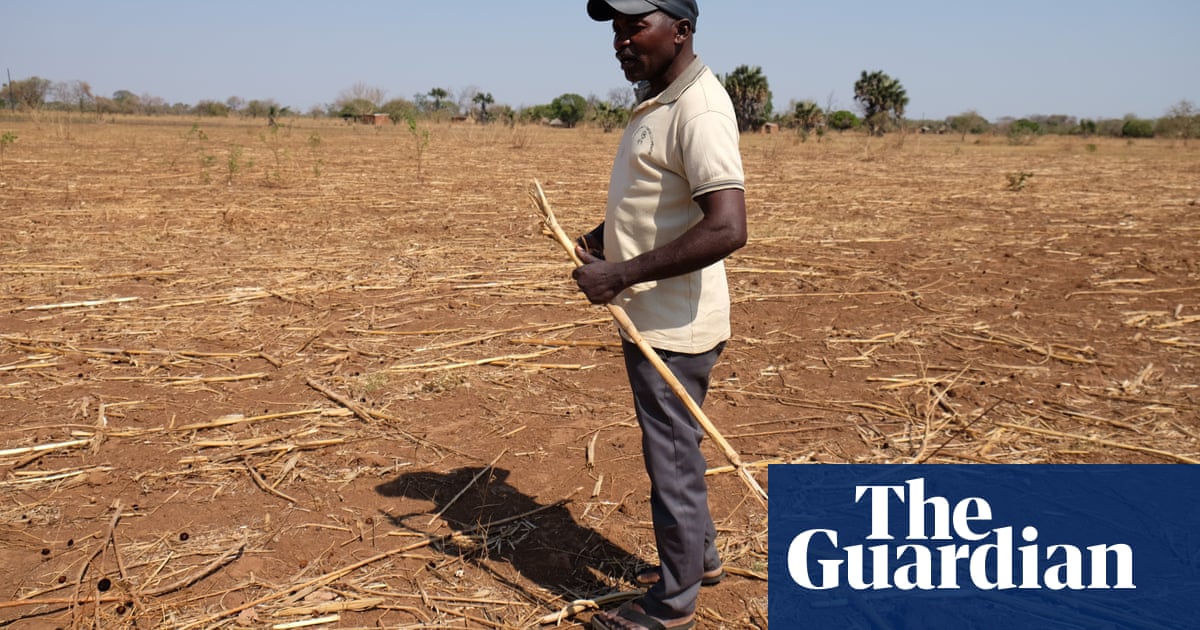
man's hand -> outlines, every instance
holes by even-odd
[[[704,217],[674,241],[623,262],[612,263],[597,257],[577,244],[576,253],[584,264],[574,269],[572,276],[592,304],[607,304],[628,287],[639,283],[664,279],[692,272],[715,263],[745,245],[747,237],[745,199],[743,190],[734,188],[717,191],[696,198]]]
[[[584,264],[574,269],[571,275],[592,304],[607,304],[613,301],[619,293],[629,286],[626,282],[623,275],[623,265],[607,262],[593,255],[577,245],[576,254]]]
[[[577,248],[581,248],[596,258],[601,259],[605,259],[604,248],[604,234],[605,224],[602,222],[591,231],[579,237],[576,241]]]

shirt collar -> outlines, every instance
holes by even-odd
[[[659,104],[669,104],[678,100],[685,90],[697,81],[706,68],[701,58],[697,55],[677,78],[664,90],[654,98],[649,100],[641,97],[642,90],[648,89],[648,84],[640,84],[634,89],[639,98],[639,105],[635,110],[652,102]]]

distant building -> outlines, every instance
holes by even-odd
[[[357,117],[358,122],[369,125],[381,125],[392,122],[388,113],[374,113],[372,114],[364,114]]]

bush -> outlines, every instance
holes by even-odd
[[[1040,125],[1036,122],[1026,119],[1019,119],[1011,124],[1008,133],[1008,137],[1010,144],[1031,144],[1036,136],[1040,135],[1042,131]]]
[[[827,123],[830,128],[841,131],[858,128],[861,124],[860,120],[856,115],[849,111],[845,110],[839,110],[828,115]]]
[[[208,100],[200,100],[193,109],[194,113],[200,116],[223,117],[227,117],[229,113],[229,107],[224,103]]]
[[[960,133],[963,138],[968,134],[981,134],[987,131],[990,126],[988,120],[973,110],[970,110],[959,115],[952,117],[948,120],[949,127],[956,132]]]
[[[1150,138],[1154,137],[1154,125],[1153,121],[1140,119],[1129,119],[1123,125],[1121,131],[1121,136],[1128,138]]]

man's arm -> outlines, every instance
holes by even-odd
[[[621,263],[603,261],[577,247],[577,251],[584,265],[575,269],[572,275],[581,289],[593,304],[610,303],[618,294],[634,284],[668,278],[696,271],[717,262],[745,245],[747,238],[745,198],[743,190],[734,188],[716,191],[703,195],[696,200],[705,216],[699,222],[674,241]]]

